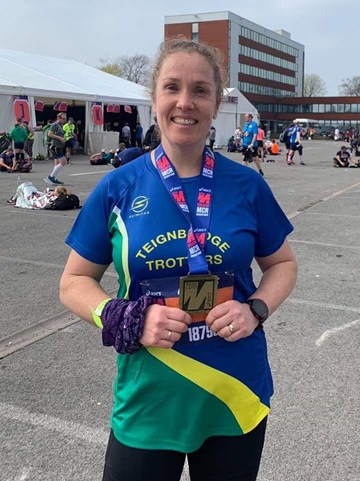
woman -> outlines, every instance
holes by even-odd
[[[212,121],[216,118],[223,91],[223,82],[217,53],[209,47],[186,40],[176,39],[163,44],[153,73],[152,88],[153,109],[161,132],[162,143],[156,150],[146,154],[103,178],[88,199],[66,241],[72,248],[61,282],[61,301],[81,318],[102,328],[103,344],[114,345],[119,354],[114,406],[103,481],[170,480],[180,480],[186,453],[192,480],[255,480],[259,466],[272,387],[262,323],[292,291],[296,276],[296,261],[285,238],[292,228],[266,184],[257,173],[205,148],[205,142]],[[119,274],[118,299],[111,299],[98,284],[111,261]],[[251,265],[254,255],[264,274],[257,289],[253,282]],[[89,229],[90,220],[96,224],[96,229]]]

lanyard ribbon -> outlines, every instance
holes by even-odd
[[[207,261],[204,251],[208,229],[210,223],[211,203],[213,192],[213,177],[215,162],[213,153],[206,147],[204,148],[199,188],[197,195],[197,202],[195,219],[191,219],[190,212],[180,180],[172,163],[160,143],[155,152],[155,160],[157,168],[164,185],[170,196],[174,201],[188,222],[189,226],[187,241],[187,246],[189,270],[190,274],[203,274],[209,272]]]

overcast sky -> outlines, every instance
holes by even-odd
[[[56,2],[49,0],[0,0],[1,16],[0,47],[59,57],[71,58],[95,66],[99,66],[99,58],[115,59],[119,55],[140,53],[153,57],[163,37],[165,15],[172,15],[223,11],[227,10],[270,29],[283,29],[290,32],[293,40],[305,45],[305,73],[316,73],[325,81],[328,95],[339,95],[338,87],[343,79],[359,75],[360,11],[360,0],[252,0],[251,2],[219,0],[195,0],[189,1],[155,0],[63,0]]]

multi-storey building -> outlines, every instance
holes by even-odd
[[[181,34],[198,41],[202,41],[220,49],[224,58],[224,66],[228,75],[228,86],[238,88],[251,101],[263,101],[270,97],[293,97],[302,95],[304,71],[304,46],[292,40],[290,34],[282,30],[274,31],[267,29],[233,13],[227,11],[223,12],[170,16],[165,17],[165,39]]]
[[[192,14],[165,17],[165,39],[183,35],[196,41],[201,41],[218,48],[222,52],[224,59],[224,67],[228,76],[228,87],[236,87],[258,109],[262,124],[271,132],[279,132],[288,121],[296,117],[309,117],[315,119],[324,127],[337,126],[341,128],[352,127],[360,128],[360,97],[332,97],[320,98],[312,97],[302,98],[304,78],[304,45],[292,40],[290,33],[283,30],[273,31],[228,11],[220,12]]]

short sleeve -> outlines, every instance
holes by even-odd
[[[258,184],[258,188],[253,200],[257,221],[257,232],[255,244],[255,257],[265,257],[274,254],[282,245],[289,234],[293,231],[293,227],[278,203],[267,183],[260,177]]]
[[[96,187],[87,199],[78,216],[69,234],[64,242],[77,252],[81,256],[88,260],[97,264],[107,265],[112,262],[112,247],[111,238],[108,226],[111,209],[111,199],[108,193],[108,184],[105,177]]]

